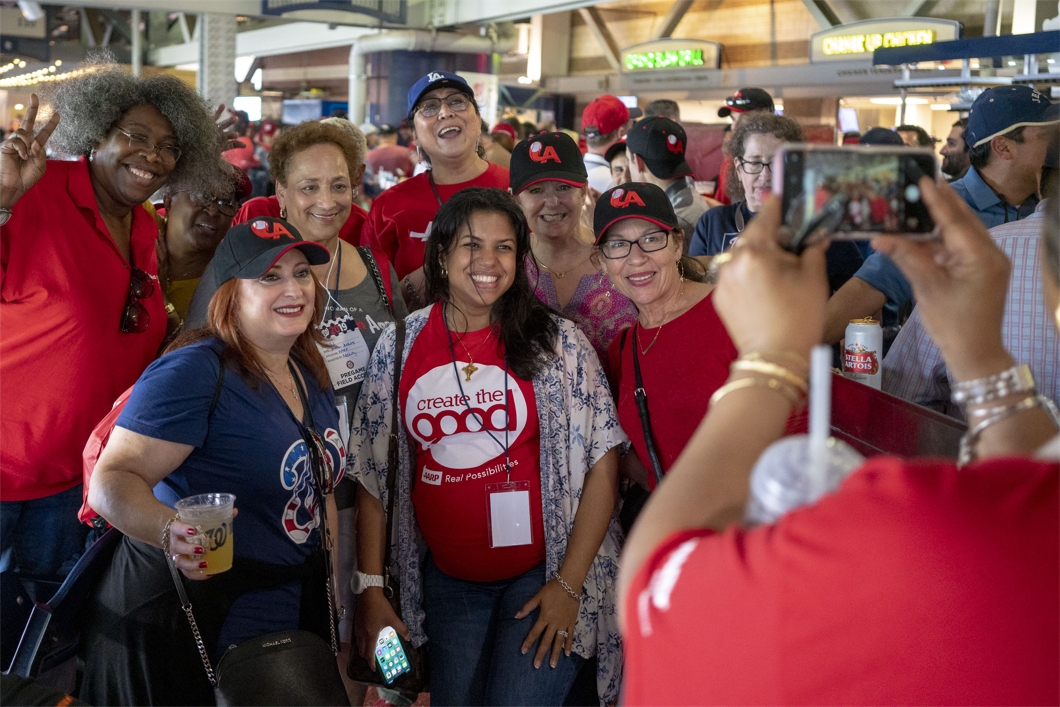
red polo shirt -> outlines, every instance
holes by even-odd
[[[240,224],[260,216],[280,218],[280,207],[276,195],[266,197],[256,197],[244,202],[233,218],[232,226]],[[339,238],[354,246],[361,246],[361,233],[368,216],[368,212],[355,204],[351,204],[351,212],[339,233]]]
[[[166,331],[166,316],[161,289],[156,280],[153,296],[140,301],[150,314],[150,327],[141,334],[122,334],[120,327],[130,283],[131,267],[114,243],[99,211],[85,158],[76,162],[48,161],[45,175],[14,205],[12,218],[0,233],[0,501],[19,501],[45,497],[77,486],[82,480],[81,454],[91,430],[110,409],[115,399],[136,380],[154,357]],[[157,278],[157,224],[144,208],[136,207],[132,213],[131,250],[134,265]]]

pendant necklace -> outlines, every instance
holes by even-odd
[[[294,382],[293,374],[288,367],[287,372],[291,382],[290,386],[284,382],[279,383],[286,389],[291,392],[292,396],[297,399],[298,395]],[[278,382],[270,371],[266,370],[266,373],[269,378],[275,385]]]
[[[665,323],[666,323],[669,316],[675,308],[675,306],[671,305],[667,312],[666,316],[664,317],[663,322],[658,328],[655,335],[650,343],[641,351],[641,355],[646,355],[649,350],[653,347],[657,340]],[[683,290],[683,280],[675,299],[675,305],[680,302],[681,294]]]
[[[480,369],[476,365],[475,367],[473,360],[473,356],[463,343],[463,336],[457,341],[465,351],[469,359],[469,363],[460,369],[466,374],[465,382],[470,382],[472,374]],[[476,356],[482,351],[486,344],[492,336],[492,328],[491,327],[486,338],[476,351]],[[466,331],[464,335],[466,337]]]
[[[562,279],[565,275],[581,266],[591,258],[591,253],[590,255],[565,271],[557,271],[550,267],[540,259],[535,257],[537,261],[542,267],[550,272],[558,279]]]

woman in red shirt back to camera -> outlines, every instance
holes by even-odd
[[[4,556],[13,547],[14,564],[23,575],[53,579],[69,570],[82,550],[86,529],[76,518],[82,499],[82,451],[93,428],[154,358],[166,332],[166,312],[158,276],[158,222],[140,205],[163,186],[196,192],[208,191],[220,160],[221,136],[208,108],[189,86],[172,76],[131,77],[115,64],[96,63],[82,75],[61,83],[55,92],[52,117],[33,135],[39,99],[33,95],[24,123],[0,146],[0,318],[3,324],[0,348],[0,511]],[[45,145],[59,153],[79,158],[75,161],[46,160]]]
[[[714,301],[741,355],[762,365],[734,372],[681,456],[644,510],[625,547],[620,586],[627,663],[626,704],[1058,704],[1060,700],[1060,473],[1057,428],[1028,375],[1002,347],[1000,331],[1009,266],[977,218],[952,190],[924,178],[919,186],[942,240],[923,243],[894,236],[877,238],[873,245],[895,261],[912,284],[926,326],[943,354],[973,426],[965,442],[979,459],[958,469],[951,461],[872,458],[817,503],[790,512],[774,524],[751,529],[740,526],[748,503],[750,471],[761,453],[782,434],[798,377],[805,384],[809,352],[822,336],[827,291],[824,244],[797,256],[779,247],[780,199],[771,196],[721,270]],[[1060,251],[1056,202],[1043,234],[1049,312],[1057,311]]]
[[[487,162],[478,153],[481,119],[473,90],[461,76],[449,72],[434,71],[417,81],[408,92],[408,123],[413,129],[414,141],[421,155],[431,167],[427,171],[387,189],[374,201],[362,234],[362,243],[377,248],[386,254],[402,281],[405,300],[412,311],[425,306],[423,264],[424,250],[436,214],[443,203],[460,190],[470,187],[509,188],[508,169]]]

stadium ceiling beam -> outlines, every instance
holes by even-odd
[[[651,39],[655,40],[669,38],[692,5],[694,0],[676,0]]]
[[[602,50],[605,57],[614,70],[620,70],[620,62],[619,57],[620,51],[614,38],[596,7],[579,8],[579,13],[588,26]]]
[[[843,24],[826,0],[801,0],[806,8],[814,18],[822,29],[826,29]]]

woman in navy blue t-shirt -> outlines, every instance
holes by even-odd
[[[319,446],[332,481],[342,478],[345,454],[326,366],[318,350],[319,290],[310,266],[329,262],[328,249],[302,240],[293,226],[279,219],[259,218],[233,228],[218,248],[214,261],[222,284],[211,300],[207,327],[187,333],[147,369],[134,388],[95,469],[89,495],[90,505],[126,535],[90,607],[82,654],[87,662],[81,696],[91,704],[210,704],[214,698],[162,550],[167,544],[175,565],[189,581],[184,581],[209,656],[215,665],[227,647],[273,632],[303,627],[330,640],[326,578],[320,529],[323,498],[334,520],[334,497],[326,496],[310,462],[310,446]],[[210,492],[234,493],[239,514],[233,523],[234,561],[232,569],[212,576],[201,538],[175,515],[172,505],[183,497]]]

